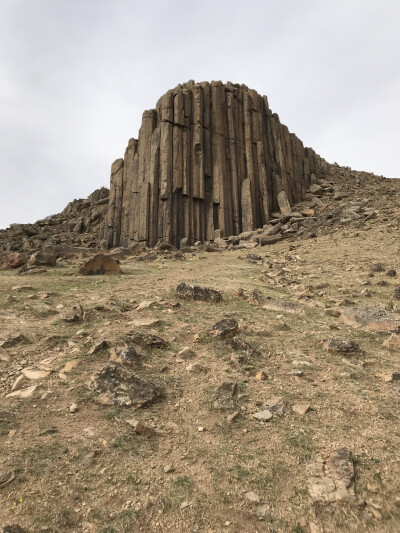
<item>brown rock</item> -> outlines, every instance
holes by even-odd
[[[215,337],[225,338],[223,339],[229,338],[235,336],[238,330],[238,322],[232,318],[223,319],[214,324],[210,330],[210,334]]]
[[[197,301],[206,301],[219,302],[222,300],[222,296],[220,292],[214,289],[206,287],[195,286],[182,282],[176,287],[176,293],[178,297],[185,299],[191,299]]]
[[[138,377],[129,370],[118,363],[110,362],[101,369],[92,379],[89,385],[91,389],[99,395],[99,402],[106,405],[110,405],[114,404],[129,407],[143,407],[152,403],[161,397],[161,393],[153,384]]]
[[[80,274],[87,275],[119,274],[122,272],[118,263],[113,259],[107,255],[101,254],[97,254],[92,258],[82,265],[79,270]]]
[[[356,353],[360,352],[359,346],[356,342],[349,339],[335,337],[330,339],[326,340],[323,346],[324,350],[331,352],[350,353]]]
[[[111,170],[110,193],[104,235],[108,247],[125,246],[135,241],[154,246],[159,239],[179,247],[183,239],[184,246],[215,239],[215,229],[220,231],[218,238],[253,230],[268,223],[269,215],[280,206],[284,213],[290,213],[290,204],[299,202],[321,168],[321,160],[311,149],[305,148],[299,139],[280,123],[279,118],[269,110],[267,99],[243,85],[238,87],[218,82],[191,83],[179,85],[162,96],[154,109],[144,112],[138,140],[130,139],[124,158],[114,162]],[[79,224],[79,232],[86,225]]]
[[[347,449],[343,448],[333,452],[325,459],[321,458],[314,463],[307,466],[307,470],[310,477],[308,481],[309,492],[311,497],[317,501],[325,501],[332,502],[347,499],[352,499],[354,496],[354,469],[350,454]]]
[[[4,253],[0,255],[0,269],[6,270],[9,269],[15,269],[20,267],[26,264],[27,260],[26,256],[20,253],[16,252],[10,252],[8,253]]]
[[[383,345],[391,350],[400,352],[400,335],[392,334],[390,337],[383,342]]]
[[[57,258],[56,255],[50,252],[41,252],[39,251],[31,255],[27,263],[27,268],[46,266],[50,266],[55,267]]]

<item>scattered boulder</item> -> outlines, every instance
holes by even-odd
[[[34,368],[25,368],[23,369],[22,370],[22,374],[29,380],[40,380],[44,379],[49,376],[50,372],[48,371],[38,369]]]
[[[398,285],[395,289],[393,293],[393,299],[398,300],[400,300],[400,285]]]
[[[333,452],[325,458],[318,458],[317,461],[307,466],[307,471],[310,477],[308,481],[308,486],[310,495],[314,500],[319,501],[333,502],[345,499],[350,499],[354,497],[354,467],[351,458],[350,452],[344,447]]]
[[[381,263],[376,263],[371,266],[371,272],[374,273],[380,273],[385,271],[385,266]]]
[[[57,258],[55,254],[51,252],[43,251],[39,251],[31,255],[27,263],[27,267],[30,268],[36,267],[47,266],[55,267],[57,264]]]
[[[283,236],[279,234],[273,235],[265,234],[263,233],[255,237],[255,241],[261,246],[271,245],[276,243],[282,240]]]
[[[2,530],[2,533],[28,533],[28,530],[27,530],[16,524],[11,524],[13,525],[5,525]]]
[[[109,362],[93,377],[89,385],[92,390],[98,395],[99,402],[106,405],[110,405],[114,404],[126,407],[132,407],[139,408],[149,405],[161,397],[161,392],[156,386],[149,382],[140,378],[118,363],[113,362]]]
[[[253,304],[260,305],[264,303],[264,298],[262,294],[258,289],[254,289],[250,290],[247,291],[242,288],[239,288],[237,292],[232,295],[236,297],[243,300],[246,300]]]
[[[108,342],[103,338],[102,338],[98,340],[89,351],[89,355],[92,355],[101,351],[107,348],[108,346]]]
[[[400,314],[389,312],[383,309],[373,307],[363,308],[342,307],[340,310],[341,311],[340,318],[343,322],[355,328],[362,328],[367,331],[393,333],[400,332]]]
[[[359,345],[354,341],[349,339],[343,338],[336,337],[326,340],[323,346],[324,350],[331,352],[338,353],[336,352],[343,353],[356,353],[360,352]]]
[[[222,300],[222,296],[220,292],[212,288],[206,287],[202,287],[188,284],[182,281],[176,288],[176,292],[177,296],[183,299],[189,299],[197,301],[206,301],[219,302]]]
[[[266,422],[273,418],[273,414],[268,410],[262,410],[264,411],[260,411],[253,414],[253,418],[254,418],[262,422]]]
[[[318,195],[322,194],[323,190],[323,188],[318,184],[311,184],[309,188],[309,192],[314,195]]]
[[[196,353],[190,348],[188,347],[186,347],[184,348],[178,352],[177,357],[184,360],[189,359],[196,357]]]
[[[223,410],[228,409],[234,410],[236,406],[237,388],[237,382],[224,382],[216,388],[214,395],[214,400],[213,404],[215,409],[219,409]]]
[[[168,346],[168,342],[162,338],[158,336],[146,333],[138,332],[128,332],[127,335],[129,337],[129,341],[134,344],[141,346],[153,348],[165,348]]]
[[[72,311],[66,313],[61,316],[61,320],[66,321],[64,322],[74,323],[83,321],[85,317],[85,312],[83,306],[80,304],[73,306]]]
[[[229,338],[235,336],[238,331],[239,326],[237,320],[230,318],[226,318],[228,319],[223,319],[214,324],[210,330],[210,334],[215,337],[219,337],[224,339]]]
[[[276,416],[283,416],[284,413],[286,409],[286,404],[285,400],[281,397],[274,397],[270,399],[265,404],[269,412]]]
[[[278,193],[277,198],[278,204],[282,215],[286,216],[292,214],[292,210],[285,191],[282,191]]]
[[[10,252],[8,253],[2,253],[0,256],[0,269],[5,270],[12,269],[16,269],[26,264],[27,260],[26,256],[18,252]]]
[[[0,343],[0,348],[6,349],[8,348],[12,348],[18,345],[30,343],[29,339],[24,335],[20,333],[18,334],[9,336],[6,340]]]
[[[280,312],[284,312],[292,314],[296,314],[303,315],[305,312],[302,306],[296,302],[288,300],[278,299],[277,300],[271,301],[267,303],[262,306],[263,309],[268,310]]]
[[[108,255],[102,254],[97,254],[82,265],[79,269],[79,273],[83,275],[93,275],[116,274],[121,274],[122,272],[120,267],[118,263],[113,258]]]
[[[252,263],[257,263],[260,261],[262,261],[262,257],[258,254],[252,253],[248,253],[246,257],[246,261]]]
[[[292,406],[292,411],[295,413],[300,415],[301,416],[305,415],[309,410],[310,408],[310,404],[296,404]]]
[[[258,353],[250,344],[239,337],[235,336],[236,337],[233,337],[230,343],[232,348],[236,351],[238,351],[246,354],[247,355],[253,355]]]
[[[390,350],[396,351],[400,352],[400,335],[392,334],[390,337],[383,342],[383,346],[387,347]]]
[[[391,277],[396,277],[397,275],[397,274],[396,270],[392,269],[390,269],[386,272],[386,276]]]

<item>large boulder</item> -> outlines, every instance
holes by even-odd
[[[103,254],[97,254],[82,265],[79,270],[80,274],[87,275],[93,275],[116,274],[120,274],[122,273],[121,269],[119,265],[115,260],[108,256]]]
[[[39,251],[31,255],[27,263],[28,268],[43,266],[50,266],[55,267],[57,258],[55,254],[50,252]]]
[[[25,264],[26,264],[27,260],[26,256],[20,253],[16,252],[11,252],[7,253],[0,254],[0,269],[6,270],[9,269],[15,269],[20,267]]]

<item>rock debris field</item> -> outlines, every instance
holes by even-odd
[[[98,250],[80,225],[73,234],[83,238],[69,254],[55,242],[52,249],[40,248],[40,231],[30,237],[14,227],[15,240],[25,239],[26,250],[4,250],[0,275],[0,522],[4,532],[271,532],[398,532],[400,528],[399,457],[400,357],[400,183],[333,165],[322,183],[313,184],[303,202],[265,228],[240,236],[174,250],[171,246],[113,250],[93,259]],[[104,216],[105,191],[85,205]],[[5,269],[18,252],[27,255],[18,268]]]

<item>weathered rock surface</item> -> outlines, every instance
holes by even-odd
[[[72,200],[61,213],[47,217],[32,224],[12,224],[7,230],[0,230],[0,269],[14,269],[26,264],[30,256],[36,252],[51,253],[57,257],[78,257],[85,254],[90,247],[99,247],[104,231],[104,220],[108,205],[109,190],[104,187],[96,190],[86,199]]]
[[[115,404],[122,406],[139,408],[151,404],[161,396],[161,392],[151,383],[144,380],[138,377],[129,370],[114,362],[110,362],[102,368],[90,382],[90,388],[98,394],[100,403],[107,405]]]
[[[270,213],[281,207],[283,213],[290,213],[290,205],[302,199],[311,183],[313,174],[319,175],[321,160],[312,149],[304,148],[302,142],[284,126],[269,108],[267,99],[244,85],[224,84],[219,81],[196,83],[190,81],[171,90],[161,97],[155,108],[144,112],[138,140],[130,139],[123,159],[118,159],[112,164],[109,205],[106,220],[105,237],[108,247],[126,246],[133,242],[142,242],[153,246],[160,240],[173,244],[179,248],[181,239],[190,245],[197,241],[214,241],[215,231],[219,229],[219,237],[239,234],[259,227],[268,222]]]
[[[197,301],[206,301],[219,302],[222,300],[222,296],[220,292],[214,289],[207,287],[202,287],[198,286],[190,285],[182,281],[176,288],[176,293],[178,297],[185,299],[191,299]]]
[[[226,318],[228,319],[223,319],[214,324],[210,330],[210,334],[215,337],[218,337],[226,339],[235,336],[238,331],[238,323],[236,319],[230,318]]]
[[[310,495],[315,501],[324,501],[333,502],[354,497],[354,468],[351,460],[349,450],[342,448],[331,453],[326,459],[320,458],[313,464],[308,465],[307,469],[310,477],[308,483]]]
[[[119,274],[122,272],[120,267],[118,263],[112,258],[106,255],[102,254],[97,254],[90,259],[81,266],[79,270],[80,274],[87,275]]]

